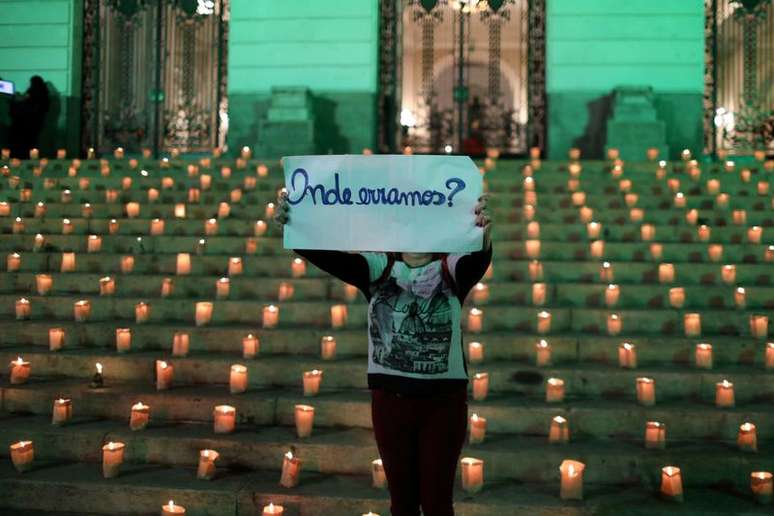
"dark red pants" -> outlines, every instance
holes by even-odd
[[[467,392],[463,390],[450,395],[421,398],[404,397],[382,390],[372,390],[372,417],[376,441],[383,464],[391,498],[391,515],[396,516],[419,516],[421,507],[423,516],[453,516],[453,489],[457,465],[467,430]]]

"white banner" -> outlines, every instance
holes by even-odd
[[[482,192],[482,178],[478,169],[468,156],[343,155],[284,157],[285,184],[288,191],[289,219],[284,232],[284,247],[292,249],[317,249],[359,251],[448,252],[470,252],[482,249],[483,229],[475,225],[474,208]]]

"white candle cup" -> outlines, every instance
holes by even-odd
[[[231,394],[237,394],[246,392],[248,387],[248,369],[243,365],[235,364],[230,367],[230,375],[229,388]]]
[[[540,236],[540,223],[537,221],[530,221],[527,225],[527,238],[531,240],[539,240]]]
[[[670,283],[674,282],[675,276],[675,269],[673,264],[669,263],[660,263],[658,269],[658,275],[660,283]]]
[[[533,283],[532,288],[532,302],[534,306],[542,306],[546,304],[547,298],[547,285],[544,283]]]
[[[675,287],[669,289],[669,300],[670,304],[673,308],[680,309],[684,307],[685,301],[685,289],[682,287]]]
[[[76,256],[74,252],[63,252],[60,265],[60,272],[74,272],[76,269]]]
[[[563,461],[560,466],[561,479],[560,498],[563,500],[583,500],[583,476],[585,468],[585,464],[578,461],[568,459]]]
[[[467,330],[472,333],[479,333],[482,331],[483,321],[483,310],[476,308],[470,308],[467,319]]]
[[[770,370],[774,370],[774,342],[768,342],[765,346],[765,355],[764,359],[765,365],[765,369]]]
[[[198,467],[197,468],[197,479],[204,480],[212,480],[216,474],[216,467],[215,462],[219,457],[220,455],[216,450],[206,449],[200,451]]]
[[[115,294],[115,280],[110,277],[102,277],[99,281],[100,296],[111,296]]]
[[[604,257],[605,253],[605,240],[595,240],[589,244],[589,255],[593,258],[600,259]]]
[[[758,472],[751,472],[751,490],[753,497],[757,503],[766,505],[771,503],[774,496],[774,487],[773,476],[771,472],[758,471]]]
[[[315,369],[310,371],[305,371],[302,378],[303,382],[303,388],[304,396],[310,397],[318,395],[323,375],[323,371]]]
[[[277,326],[279,318],[279,308],[275,305],[268,305],[263,308],[262,315],[262,324],[263,328],[269,329],[274,328]]]
[[[684,333],[686,337],[697,337],[701,335],[701,313],[685,313],[683,319],[684,329]]]
[[[230,288],[230,280],[226,277],[221,277],[216,282],[216,299],[222,300],[229,298]]]
[[[51,421],[52,425],[56,425],[60,426],[65,424],[71,420],[72,416],[72,401],[69,399],[63,399],[61,398],[54,401],[52,412],[52,419]]]
[[[243,263],[241,257],[230,257],[228,263],[228,275],[231,276],[241,275],[243,272]]]
[[[652,260],[657,261],[661,260],[663,256],[663,245],[660,243],[651,243],[649,246],[649,252]]]
[[[564,401],[565,395],[565,384],[564,380],[557,378],[549,378],[546,382],[546,388],[545,401],[548,403],[560,403]]]
[[[162,298],[167,298],[171,296],[174,292],[174,280],[171,278],[163,278],[161,288],[160,294]]]
[[[287,488],[292,488],[297,486],[299,482],[300,473],[302,461],[290,451],[289,451],[283,456],[282,473],[281,471],[280,486]]]
[[[473,341],[468,344],[468,361],[472,364],[479,364],[483,363],[484,359],[484,347],[482,343],[475,341]]]
[[[700,369],[704,369],[709,370],[713,368],[713,348],[711,344],[705,343],[700,343],[696,345],[695,352],[695,366]]]
[[[752,336],[758,338],[766,338],[768,335],[768,326],[769,320],[768,316],[762,315],[750,315],[749,323],[750,325],[750,331]]]
[[[567,419],[561,416],[555,416],[551,421],[548,438],[549,444],[567,444],[569,441],[569,428]]]
[[[486,284],[479,282],[473,288],[473,292],[472,297],[474,304],[482,304],[487,302],[489,298],[489,288]]]
[[[548,334],[551,330],[551,321],[552,317],[550,312],[542,311],[537,314],[537,321],[536,325],[537,333],[543,335]]]
[[[638,377],[636,380],[636,393],[637,401],[640,405],[647,406],[654,406],[656,401],[655,388],[655,379],[644,377]]]
[[[233,406],[225,405],[217,405],[213,411],[213,431],[217,434],[226,434],[231,433],[235,430],[236,420],[236,410]]]
[[[644,440],[646,449],[665,449],[666,429],[666,425],[662,423],[653,421],[648,421],[646,424],[645,435]]]
[[[531,281],[540,281],[543,279],[544,275],[543,267],[542,263],[536,260],[534,260],[529,263],[528,268],[529,275]],[[772,253],[774,256],[774,251]]]
[[[16,385],[26,383],[29,378],[31,371],[31,365],[29,361],[24,361],[21,357],[17,357],[17,359],[11,362],[9,366],[9,376],[11,384]]]
[[[102,447],[103,455],[102,469],[104,478],[114,478],[118,476],[124,459],[125,444],[120,442],[112,442],[112,441]]]
[[[249,334],[242,338],[242,342],[243,358],[248,359],[254,358],[259,353],[260,349],[260,342],[258,337],[252,334]]]
[[[179,331],[174,333],[173,337],[172,346],[172,355],[175,357],[184,357],[188,355],[190,346],[190,335],[186,332],[181,332]]]
[[[121,259],[121,272],[124,274],[131,274],[133,270],[135,261],[134,256],[123,256]]]
[[[336,342],[335,337],[329,335],[321,337],[321,358],[324,360],[334,360],[336,356]]]
[[[655,237],[656,231],[654,225],[650,224],[645,224],[640,227],[641,240],[647,242],[652,241]]]
[[[278,290],[278,301],[282,302],[290,300],[293,296],[294,292],[294,287],[292,283],[283,281],[279,283]]]
[[[587,224],[587,236],[590,240],[594,240],[599,239],[601,232],[602,228],[602,224],[592,221]]]
[[[128,353],[131,349],[131,337],[132,337],[130,328],[117,328],[116,331],[116,351],[119,353]]]
[[[526,240],[524,244],[525,246],[525,253],[527,257],[532,259],[536,259],[540,257],[541,244],[540,240]]]
[[[550,344],[546,340],[542,339],[537,342],[535,346],[536,366],[541,367],[545,367],[551,365],[551,361],[552,349]]]
[[[150,314],[151,310],[150,305],[144,302],[140,302],[135,305],[135,318],[137,324],[142,324],[148,322],[150,318]]]
[[[296,430],[298,438],[308,438],[312,433],[314,418],[314,407],[309,405],[297,404],[295,408],[294,414]]]
[[[619,335],[622,330],[622,320],[619,314],[614,313],[608,315],[606,324],[607,330],[608,335],[615,336]]]
[[[385,489],[387,486],[386,476],[384,470],[383,463],[382,459],[376,459],[372,461],[372,487],[379,489]]]
[[[334,329],[338,329],[342,328],[346,325],[347,317],[347,305],[340,304],[330,306],[331,327]]]
[[[10,454],[13,465],[19,473],[29,471],[32,467],[34,459],[34,449],[32,441],[19,441],[10,445]]]
[[[473,399],[476,401],[482,401],[486,399],[488,395],[489,383],[489,374],[484,372],[482,373],[476,373],[473,377],[472,387],[473,393]]]
[[[161,516],[185,516],[186,512],[185,507],[175,504],[172,499],[167,504],[163,505],[162,508]]]
[[[138,402],[131,407],[130,418],[130,429],[133,431],[138,431],[143,430],[147,427],[149,420],[150,407],[140,402]]]
[[[754,244],[760,244],[762,236],[762,228],[759,226],[753,226],[748,229],[747,234],[747,238],[749,243]]]
[[[670,501],[679,502],[683,502],[683,489],[680,468],[670,466],[662,468],[662,476],[661,480],[660,493],[662,497]]]
[[[618,348],[619,367],[624,368],[633,369],[637,368],[637,360],[636,345],[627,342],[621,343]]]
[[[156,390],[168,390],[172,384],[174,373],[174,366],[165,361],[157,360],[156,363]]]
[[[29,300],[25,298],[19,298],[15,303],[15,315],[17,320],[26,320],[30,318],[31,312],[31,305]]]
[[[723,282],[728,285],[732,285],[736,283],[736,265],[723,265],[721,269],[721,275]]]
[[[294,258],[291,263],[291,276],[294,278],[298,278],[303,277],[306,273],[306,263],[303,259],[299,258]]]
[[[744,309],[746,306],[746,289],[743,287],[737,287],[734,291],[734,301],[736,308],[740,309]]]
[[[62,328],[56,327],[58,328],[49,328],[49,347],[50,351],[57,351],[61,350],[64,346],[65,342],[65,330]]]
[[[469,494],[474,494],[479,492],[482,490],[484,481],[484,461],[476,458],[465,457],[461,459],[461,470],[462,490]]]
[[[749,452],[758,452],[757,443],[757,436],[756,425],[746,422],[740,426],[737,437],[737,444],[740,451]]]
[[[214,304],[211,302],[197,302],[195,305],[195,323],[197,327],[199,327],[207,325],[211,322]]]
[[[719,408],[733,408],[735,405],[734,384],[725,380],[716,383],[716,388],[715,405]]]
[[[611,263],[607,262],[603,262],[600,266],[600,281],[606,283],[612,283],[614,280],[614,270]]]

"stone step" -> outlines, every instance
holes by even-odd
[[[0,503],[7,510],[69,511],[79,513],[145,515],[158,514],[162,505],[172,498],[192,516],[260,516],[263,507],[270,502],[283,505],[288,516],[337,516],[343,514],[361,514],[370,511],[389,515],[389,503],[386,492],[370,487],[370,477],[325,475],[302,471],[299,486],[289,490],[278,486],[275,472],[245,472],[207,482],[195,480],[193,469],[146,466],[127,466],[120,476],[109,480],[102,479],[99,468],[91,464],[44,464],[20,476],[5,463],[0,470],[0,483],[7,494]],[[732,486],[715,486],[703,488],[686,488],[684,503],[677,506],[658,497],[658,471],[651,473],[648,486],[606,486],[589,483],[584,486],[585,501],[563,502],[558,495],[558,466],[555,480],[550,485],[504,481],[488,482],[480,493],[473,495],[464,494],[458,486],[455,490],[455,513],[461,516],[517,515],[532,514],[539,516],[557,515],[568,516],[599,514],[663,515],[674,514],[675,510],[690,516],[768,514],[768,508],[754,503],[748,493],[749,489]]]
[[[172,357],[167,353],[137,351],[123,354],[85,350],[69,350],[55,353],[18,348],[2,347],[0,351],[0,362],[8,363],[20,356],[31,363],[33,382],[46,382],[49,378],[66,377],[88,381],[93,373],[95,362],[104,365],[104,375],[107,382],[139,382],[153,386],[156,378],[156,360],[165,360],[174,366],[174,386],[219,385],[227,391],[231,365],[238,363],[247,366],[249,391],[277,387],[301,390],[303,372],[315,369],[324,370],[323,387],[328,390],[366,389],[367,364],[363,358],[341,358],[325,361],[315,356],[283,355],[262,355],[259,359],[246,360],[236,353],[198,353],[183,357]],[[686,365],[646,365],[633,370],[611,364],[566,362],[546,367],[538,367],[527,362],[509,361],[491,361],[486,364],[470,365],[470,375],[485,371],[489,376],[489,389],[493,396],[518,396],[536,400],[545,399],[547,378],[560,378],[564,380],[567,399],[601,398],[636,401],[635,386],[637,377],[650,377],[656,380],[656,398],[661,401],[683,400],[714,404],[716,383],[726,379],[734,383],[736,403],[740,405],[774,399],[774,375],[759,366],[719,366],[712,370],[695,369]],[[763,355],[762,346],[758,354]]]
[[[493,362],[510,361],[533,364],[535,360],[535,345],[542,338],[552,345],[551,360],[553,364],[595,363],[618,367],[618,347],[623,341],[636,345],[638,365],[671,365],[683,367],[693,367],[695,346],[699,340],[713,345],[713,361],[716,367],[737,365],[746,367],[764,368],[765,344],[758,338],[737,336],[715,336],[702,338],[675,336],[613,336],[574,334],[542,336],[515,332],[488,332],[474,333],[463,333],[463,342],[477,341],[483,344],[484,355],[483,367]],[[235,325],[204,327],[188,327],[162,323],[156,324],[127,325],[132,329],[132,353],[158,351],[171,354],[174,333],[181,331],[188,333],[191,354],[220,353],[240,358],[243,337],[252,332],[260,341],[260,356],[289,355],[319,357],[321,337],[328,335],[336,337],[337,357],[365,357],[367,353],[367,337],[363,329],[323,329],[303,328],[263,329],[248,325]],[[85,324],[57,321],[56,325],[65,331],[64,349],[80,352],[107,353],[115,350],[115,321],[108,321]],[[49,330],[54,324],[50,321],[21,321],[0,319],[0,333],[3,337],[3,345],[10,349],[15,347],[22,353],[42,353],[49,348]]]
[[[152,425],[142,431],[131,431],[126,423],[77,419],[61,427],[52,426],[48,418],[9,415],[1,418],[0,441],[10,444],[21,439],[34,441],[36,461],[60,463],[64,462],[101,463],[101,446],[112,441],[126,444],[124,459],[126,466],[144,464],[196,468],[200,449],[213,449],[220,453],[217,463],[221,477],[247,470],[275,471],[278,478],[283,455],[290,449],[302,460],[304,471],[332,475],[370,475],[372,461],[379,455],[371,430],[361,429],[318,429],[308,438],[298,439],[292,427],[242,427],[232,434],[214,434],[210,423],[162,423]],[[681,466],[688,487],[724,484],[744,488],[751,471],[770,469],[774,464],[770,454],[740,452],[734,442],[670,442],[664,450],[644,449],[642,438],[635,440],[595,440],[579,439],[565,445],[550,445],[544,437],[489,434],[484,444],[466,444],[461,455],[485,460],[485,478],[494,481],[538,482],[551,485],[557,480],[555,470],[564,458],[572,457],[587,464],[583,480],[591,484],[608,485],[622,484],[647,486],[663,465]],[[774,441],[758,441],[760,451],[774,445]],[[8,453],[3,451],[4,461],[8,460]]]
[[[214,406],[226,404],[236,407],[238,426],[294,425],[294,408],[296,404],[310,404],[315,407],[315,428],[371,428],[371,411],[370,396],[367,390],[323,391],[317,397],[303,397],[300,387],[289,389],[254,389],[239,395],[230,395],[225,385],[175,386],[167,391],[157,391],[152,383],[121,383],[108,380],[103,388],[89,388],[89,379],[36,380],[20,385],[7,385],[2,388],[4,411],[19,414],[29,413],[50,417],[54,400],[61,397],[72,399],[74,417],[128,421],[132,405],[141,401],[151,407],[151,420],[159,422],[211,422]],[[657,377],[657,405],[648,407],[638,405],[635,400],[569,397],[562,403],[548,403],[535,397],[506,393],[494,393],[483,401],[469,400],[469,411],[487,419],[488,432],[495,434],[509,434],[547,436],[552,418],[559,415],[567,418],[572,439],[611,438],[636,441],[643,439],[646,421],[659,421],[667,426],[667,440],[712,440],[735,441],[741,424],[751,422],[756,425],[759,438],[764,441],[774,435],[774,415],[770,409],[770,401],[740,403],[736,408],[716,408],[710,400],[659,400],[661,384]]]

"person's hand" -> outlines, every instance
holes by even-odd
[[[283,187],[278,193],[274,217],[273,218],[274,223],[281,229],[289,222],[289,204],[287,200],[288,196],[288,191]]]
[[[487,211],[487,205],[488,195],[485,194],[478,198],[478,202],[475,206],[474,211],[476,217],[475,220],[475,225],[484,228],[483,247],[484,251],[491,246],[491,234],[492,222]]]

